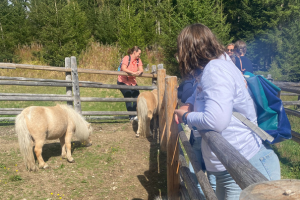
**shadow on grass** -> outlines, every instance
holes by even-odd
[[[152,200],[157,198],[161,196],[166,198],[167,194],[167,157],[166,153],[160,151],[160,145],[157,141],[157,133],[158,132],[154,133],[154,138],[152,137],[148,137],[147,140],[148,140],[150,144],[149,161],[149,170],[145,171],[143,175],[138,175],[137,178],[138,178],[140,182],[146,190],[148,194],[148,200]],[[136,133],[137,129],[137,123],[135,126],[133,122],[133,129]],[[134,198],[134,200],[138,200],[138,198]]]
[[[42,156],[45,162],[46,162],[52,157],[56,157],[61,156],[61,146],[59,142],[55,142],[55,143],[44,144],[42,152]],[[71,153],[72,155],[75,149],[84,148],[88,148],[84,145],[82,145],[82,143],[78,141],[72,141]],[[35,154],[34,153],[35,160],[37,159]],[[34,145],[33,148],[34,150]]]

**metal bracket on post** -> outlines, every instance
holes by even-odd
[[[74,107],[77,112],[81,114],[82,114],[81,105],[80,95],[79,80],[78,76],[77,63],[76,58],[77,57],[73,56],[71,58],[72,79],[73,92],[74,98]]]

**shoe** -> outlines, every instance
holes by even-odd
[[[133,116],[133,121],[139,122],[138,121],[138,117],[136,115],[134,118]]]

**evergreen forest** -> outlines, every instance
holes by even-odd
[[[137,45],[143,49],[161,51],[164,57],[164,62],[169,74],[179,75],[176,61],[174,57],[176,50],[176,38],[180,31],[187,25],[194,23],[202,23],[209,27],[216,35],[221,43],[225,46],[229,43],[244,39],[248,46],[247,55],[253,63],[254,69],[262,73],[271,73],[275,79],[289,81],[300,81],[300,20],[300,2],[296,0],[0,0],[0,62],[19,62],[15,52],[19,46],[26,45],[38,44],[43,46],[42,50],[35,53],[36,58],[52,66],[63,66],[65,56],[77,56],[84,51],[89,43],[95,41],[105,45],[117,45],[120,50],[120,54],[124,55],[129,47]]]

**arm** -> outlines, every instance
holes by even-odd
[[[143,72],[143,65],[141,60],[139,57],[138,72],[137,70],[136,75],[141,75]]]
[[[137,72],[132,72],[134,71],[129,70],[127,64],[128,64],[129,56],[125,56],[123,59],[122,63],[121,70],[127,73],[127,74],[133,76],[131,75],[136,75]]]
[[[234,83],[234,79],[227,72],[222,70],[218,67],[209,66],[212,68],[204,74],[201,81],[202,85],[202,95],[196,98],[196,101],[201,101],[197,103],[204,103],[204,107],[203,111],[199,112],[194,111],[188,114],[187,118],[187,122],[190,128],[194,126],[199,130],[212,130],[218,132],[220,132],[227,128],[231,120],[233,106],[235,87]]]

